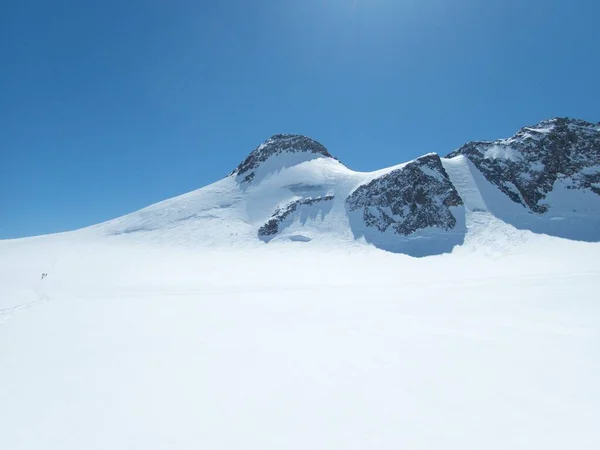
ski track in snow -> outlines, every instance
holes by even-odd
[[[9,308],[4,309],[0,309],[0,325],[4,322],[8,320],[16,313],[36,306],[42,303],[49,301],[49,297],[45,294],[36,291],[35,293],[38,299],[32,302],[22,304]]]

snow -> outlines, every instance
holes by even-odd
[[[383,449],[412,448],[443,449],[597,449],[600,443],[596,420],[600,412],[598,324],[600,309],[596,294],[600,285],[600,247],[541,236],[520,245],[517,253],[488,256],[480,244],[448,255],[419,259],[364,248],[303,248],[304,242],[244,250],[214,250],[106,242],[99,238],[87,241],[64,235],[35,240],[0,242],[0,309],[14,308],[13,298],[26,300],[42,293],[47,300],[12,312],[0,326],[0,409],[3,449],[186,449],[190,448]],[[48,271],[48,278],[39,281],[40,268]]]
[[[9,450],[153,449],[381,449],[594,450],[600,447],[599,321],[600,243],[568,240],[530,231],[578,232],[593,233],[600,214],[587,194],[557,185],[547,200],[552,203],[552,220],[536,218],[497,189],[463,156],[441,160],[465,205],[452,211],[459,221],[456,234],[422,230],[400,244],[428,250],[429,257],[418,258],[382,251],[353,236],[344,200],[357,187],[391,170],[368,173],[353,172],[332,159],[320,158],[292,165],[249,186],[241,186],[234,177],[106,223],[74,232],[0,242],[0,444]],[[298,217],[267,245],[255,234],[278,207],[304,196],[336,195],[325,213]],[[381,235],[382,245],[391,247],[393,236]]]
[[[441,173],[434,170],[427,166],[422,166],[421,165],[420,170],[428,176],[433,178],[441,182],[443,181],[443,177]]]
[[[443,160],[445,167],[463,200],[476,193],[480,195],[493,221],[500,221],[502,228],[506,230],[511,226],[521,230],[526,230],[573,240],[592,242],[600,242],[600,202],[596,194],[587,189],[572,189],[570,185],[571,179],[558,179],[552,189],[541,203],[549,206],[548,212],[542,215],[535,214],[523,206],[512,201],[486,179],[468,159],[459,156],[454,158]],[[456,171],[464,176],[471,176],[476,185],[471,187],[471,192],[460,192],[461,181],[451,174],[452,170],[448,165],[463,166]],[[506,182],[507,187],[517,188],[512,183]]]
[[[487,211],[487,207],[480,193],[474,180],[468,165],[468,160],[464,155],[460,155],[452,159],[442,159],[442,163],[452,183],[457,190],[464,203],[465,207],[468,211]]]
[[[543,163],[539,161],[537,161],[529,163],[528,167],[528,171],[531,172],[542,172],[545,168],[545,167]]]
[[[252,181],[253,184],[257,184],[266,178],[276,176],[283,170],[305,162],[312,161],[318,159],[330,159],[316,153],[299,151],[297,152],[283,152],[285,153],[271,155],[256,168],[251,170],[255,175]]]
[[[510,146],[502,145],[494,145],[486,149],[483,156],[487,159],[500,159],[514,161],[518,161],[522,156]]]
[[[599,172],[600,172],[600,165],[593,165],[595,166],[586,167],[581,170],[581,173],[585,175],[593,175]]]
[[[546,125],[548,126],[541,126],[534,128],[530,127],[526,127],[523,129],[530,131],[534,133],[540,133],[547,134],[551,132],[555,126],[551,125]]]

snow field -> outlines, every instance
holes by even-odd
[[[41,292],[47,300],[12,312],[0,326],[0,411],[3,448],[20,449],[235,449],[244,448],[329,449],[402,448],[425,449],[596,449],[600,444],[595,418],[600,414],[600,350],[598,333],[600,272],[599,246],[544,237],[534,239],[501,256],[467,247],[450,255],[417,259],[366,248],[317,249],[312,243],[292,243],[249,250],[229,251],[84,241],[73,244],[71,235],[38,238],[35,247],[27,240],[0,243],[0,310],[15,306],[8,294],[34,299]],[[36,270],[53,265],[46,280],[39,281]]]

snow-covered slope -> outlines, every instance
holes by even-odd
[[[514,137],[491,142],[473,142],[462,147],[444,158],[431,154],[397,166],[370,173],[356,172],[346,167],[321,144],[307,137],[295,135],[275,135],[259,146],[227,177],[217,183],[182,196],[162,202],[126,216],[77,232],[81,234],[115,237],[127,235],[127,240],[167,244],[200,245],[207,247],[253,247],[287,241],[314,245],[339,246],[369,244],[390,251],[418,256],[446,253],[464,242],[467,234],[478,230],[466,226],[473,214],[491,220],[508,230],[513,227],[572,239],[597,242],[600,238],[600,126],[579,120],[554,119],[520,130]],[[478,199],[477,207],[464,208],[465,196]]]
[[[478,208],[478,197],[465,195],[472,186],[468,179],[457,190],[465,196],[465,207],[473,211],[465,243],[450,254],[420,258],[380,251],[367,246],[317,248],[313,243],[266,244],[250,249],[162,246],[131,242],[125,234],[116,239],[69,234],[0,242],[0,427],[2,448],[13,450],[117,450],[258,449],[395,450],[401,448],[436,450],[486,449],[491,450],[595,450],[600,447],[599,331],[600,244],[570,241],[504,227]]]
[[[224,247],[254,247],[283,241],[308,242],[315,240],[321,245],[333,246],[372,243],[381,248],[420,256],[448,251],[461,242],[464,235],[464,213],[460,208],[462,203],[451,184],[437,155],[428,155],[411,162],[370,173],[352,171],[330,155],[322,145],[303,136],[276,135],[257,148],[231,175],[216,183],[185,195],[159,203],[123,217],[79,231],[79,235],[116,237],[125,236],[128,241]]]

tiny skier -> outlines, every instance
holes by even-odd
[[[48,274],[46,273],[42,273],[41,276],[41,280],[42,280],[46,277],[47,277]]]

